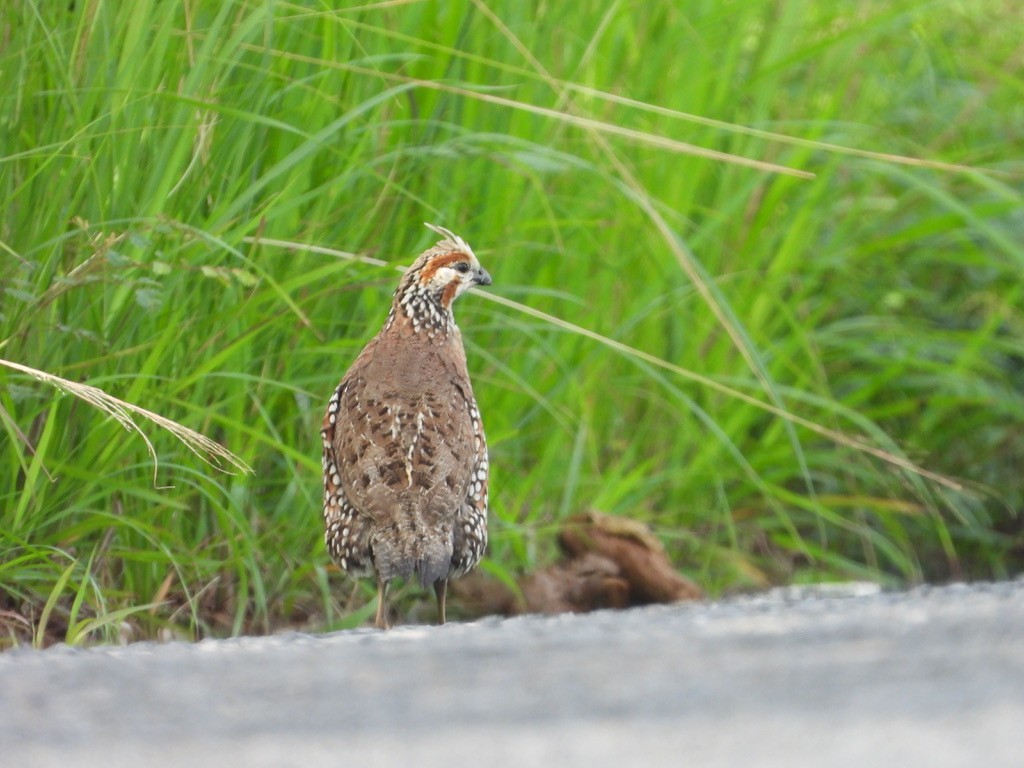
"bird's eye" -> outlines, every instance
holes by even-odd
[[[464,262],[460,262],[454,265],[454,269],[461,274],[465,274],[470,271],[470,267],[468,263]]]

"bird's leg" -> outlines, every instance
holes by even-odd
[[[438,624],[442,625],[446,623],[446,598],[448,579],[441,579],[434,582],[434,589],[437,600],[438,612]]]
[[[377,597],[378,601],[377,610],[375,620],[375,627],[379,629],[390,629],[386,617],[385,599],[389,584],[390,583],[378,577],[377,581],[378,593]]]

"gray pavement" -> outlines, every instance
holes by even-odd
[[[419,768],[438,766],[851,766],[1024,766],[1024,580],[1007,583],[920,589],[898,594],[864,594],[872,589],[778,591],[763,597],[572,616],[517,618],[433,627],[404,627],[385,633],[362,630],[315,637],[303,635],[89,650],[18,650],[0,655],[0,766],[126,765],[371,766],[414,764]]]

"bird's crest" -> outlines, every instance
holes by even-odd
[[[425,222],[425,226],[440,235],[448,241],[452,243],[455,247],[476,258],[474,253],[466,241],[446,228],[440,226]]]

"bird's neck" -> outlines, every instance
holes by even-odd
[[[446,338],[455,327],[455,323],[450,301],[444,291],[434,292],[427,289],[416,281],[407,280],[402,282],[395,294],[390,312],[383,330],[388,331],[394,329],[435,340]]]

